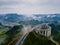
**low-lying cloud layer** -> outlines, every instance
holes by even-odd
[[[60,0],[0,0],[0,13],[17,13],[26,14],[30,14],[43,13],[41,14],[46,13],[60,13]]]

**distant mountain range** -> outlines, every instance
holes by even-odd
[[[56,21],[60,21],[60,14],[34,14],[30,16],[23,15],[12,13],[14,14],[1,14],[0,17],[0,22],[7,23],[38,23],[43,22]]]

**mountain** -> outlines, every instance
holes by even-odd
[[[60,14],[34,14],[30,16],[23,15],[14,13],[10,13],[12,14],[1,14],[0,17],[0,22],[5,23],[27,23],[25,24],[29,23],[27,24],[31,23],[29,24],[33,23],[31,24],[35,23],[33,24],[40,23],[44,23],[42,22],[47,23],[55,21],[60,21]]]
[[[19,19],[20,21],[23,17],[23,15],[13,14],[6,14],[4,17],[4,21],[7,22],[19,22]]]
[[[50,21],[60,21],[60,14],[44,14],[46,15],[42,14],[35,14],[34,16],[38,18],[41,18],[41,20]]]

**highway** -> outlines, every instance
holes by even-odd
[[[23,35],[16,44],[17,45],[22,45],[24,41],[30,32],[34,30],[35,29],[40,26],[40,24],[36,26],[30,29],[29,28],[29,32],[28,29],[26,27],[24,28],[25,30]],[[59,45],[59,43],[53,40],[52,36],[50,39],[50,40],[57,45]]]
[[[56,41],[52,39],[54,38],[50,37],[50,40],[57,45],[58,45],[60,44]]]
[[[22,45],[22,44],[26,37],[26,34],[22,36],[16,44],[17,45]]]
[[[41,25],[38,25],[34,27],[30,29],[28,29],[30,30],[26,32],[27,29],[26,28],[25,26],[25,31],[23,35],[18,41],[16,44],[17,45],[22,45],[28,34],[36,28],[40,26]]]

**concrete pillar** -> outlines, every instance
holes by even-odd
[[[42,35],[44,35],[44,31],[42,31]]]
[[[47,32],[45,30],[45,36],[47,36]]]
[[[45,37],[45,30],[43,32]]]

